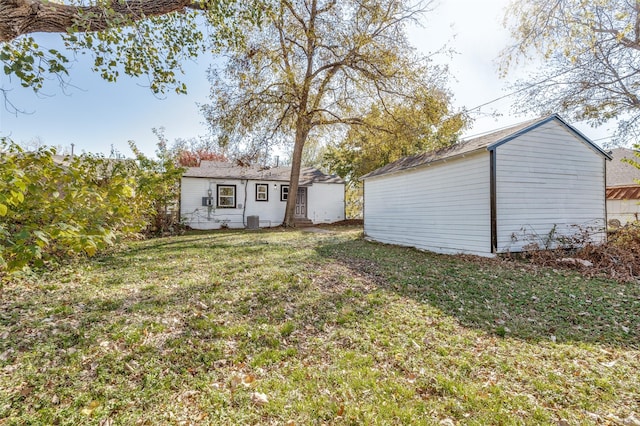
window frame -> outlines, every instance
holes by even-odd
[[[280,186],[280,201],[286,201],[288,200],[289,190],[289,184],[285,185],[284,184]],[[285,190],[286,187],[286,192]]]
[[[216,184],[216,208],[236,208],[237,204],[237,186],[230,184]],[[228,198],[233,197],[233,205],[221,205],[221,198]],[[233,188],[233,196],[227,195],[221,195],[221,189],[225,189],[228,188]]]
[[[256,183],[255,186],[255,201],[260,202],[268,202],[269,200],[269,185],[265,183]],[[259,192],[259,188],[264,188],[265,190],[263,193]],[[259,195],[263,195],[266,197],[264,198],[260,198]]]

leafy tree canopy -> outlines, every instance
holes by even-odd
[[[239,23],[258,23],[265,7],[261,0],[76,0],[55,2],[44,0],[7,0],[0,2],[0,58],[4,73],[16,79],[24,86],[39,91],[46,80],[54,76],[63,81],[69,72],[69,64],[74,54],[90,52],[93,56],[93,70],[109,81],[115,81],[123,74],[135,77],[148,76],[150,89],[157,94],[173,89],[180,94],[188,89],[179,79],[181,64],[185,59],[194,57],[209,49],[218,49],[223,46],[242,44],[242,38]],[[39,32],[58,33],[64,42],[64,51],[41,46],[34,34]]]
[[[466,124],[466,117],[462,114],[451,114],[447,96],[443,93],[424,91],[419,102],[395,105],[388,115],[378,104],[372,106],[371,110],[363,119],[365,126],[351,126],[345,138],[339,144],[328,146],[324,154],[324,164],[333,172],[344,178],[353,186],[357,186],[358,179],[365,174],[403,157],[434,150],[456,142],[459,134]]]
[[[632,138],[638,132],[640,124],[640,101],[638,94],[640,83],[640,4],[636,1],[618,0],[530,0],[526,1],[513,1],[507,11],[505,22],[516,42],[502,52],[503,71],[507,72],[519,61],[535,57],[544,59],[544,66],[529,80],[518,83],[516,87],[520,96],[518,107],[521,111],[533,110],[543,114],[551,112],[561,112],[579,121],[586,120],[593,125],[599,125],[611,119],[620,119],[617,135],[621,140]]]

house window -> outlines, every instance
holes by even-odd
[[[236,185],[217,185],[217,208],[236,208]]]
[[[289,192],[289,185],[281,185],[280,190],[280,197],[281,201],[287,201]]]
[[[268,184],[263,184],[257,183],[256,186],[256,201],[268,201]]]

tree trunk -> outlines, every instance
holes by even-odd
[[[43,0],[0,0],[0,42],[8,42],[22,35],[39,32],[60,33],[65,33],[73,30],[83,32],[104,30],[110,27],[113,20],[117,17],[134,21],[153,16],[158,16],[183,10],[187,8],[199,8],[198,4],[192,0],[149,0],[111,1],[105,6],[74,6],[61,4]],[[112,13],[104,13],[107,7]]]
[[[296,124],[296,130],[295,143],[292,158],[292,165],[290,179],[289,190],[284,219],[283,226],[288,227],[295,227],[294,217],[295,213],[295,208],[300,176],[301,165],[303,149],[308,136],[310,127],[307,119],[301,117]]]

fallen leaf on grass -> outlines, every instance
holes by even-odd
[[[268,399],[266,395],[262,393],[258,392],[253,392],[251,395],[251,401],[255,404],[260,406],[265,404],[268,403]]]
[[[81,411],[82,414],[87,416],[91,416],[94,411],[98,408],[100,407],[100,402],[93,400],[95,401],[92,401],[84,408]]]
[[[249,387],[254,383],[256,379],[255,376],[251,375],[252,374],[247,374],[242,377],[242,383],[245,387]]]
[[[11,355],[14,351],[13,349],[9,349],[7,350],[1,354],[0,355],[0,361],[2,361],[4,362],[8,360]]]

